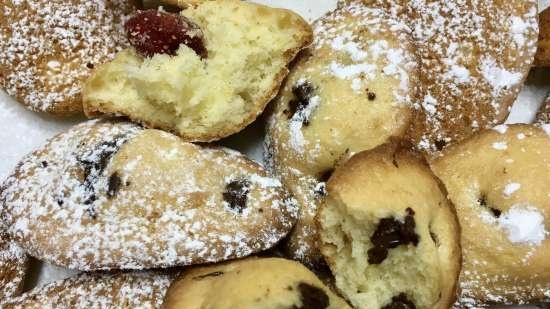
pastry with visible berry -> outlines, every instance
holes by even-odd
[[[300,50],[309,45],[312,39],[311,28],[304,19],[290,11],[237,0],[221,0],[217,1],[204,1],[198,5],[189,7],[179,14],[153,10],[140,12],[125,24],[132,48],[121,51],[113,61],[100,67],[87,82],[84,92],[84,108],[88,116],[107,114],[123,115],[147,126],[171,131],[188,141],[214,141],[238,132],[255,120],[277,93],[288,71],[288,65]]]
[[[136,11],[134,1],[128,0],[0,0],[0,81],[0,88],[32,110],[57,115],[69,115],[83,112],[81,91],[83,82],[92,74],[93,69],[103,63],[113,59],[116,53],[129,45],[123,26],[129,15]]]
[[[460,279],[460,298],[455,306],[462,308],[476,308],[499,304],[525,304],[550,301],[550,276],[549,267],[550,243],[550,136],[541,129],[531,125],[508,125],[485,131],[443,152],[443,156],[433,163],[432,168],[444,183],[447,188],[450,200],[455,204],[462,231],[463,264]]]
[[[9,298],[16,296],[20,293],[23,287],[23,283],[27,269],[27,256],[19,246],[12,241],[10,239],[6,233],[0,231],[0,301]]]
[[[204,147],[184,142],[178,137],[163,131],[142,128],[131,123],[110,121],[89,121],[51,139],[46,145],[24,158],[4,184],[0,199],[2,203],[2,217],[9,226],[8,231],[23,249],[33,256],[60,266],[82,270],[155,268],[215,262],[242,257],[271,248],[288,233],[295,221],[297,210],[295,203],[287,195],[279,181],[269,177],[261,167],[238,152],[222,148]]]
[[[209,266],[193,268],[183,272],[180,277],[173,282],[169,288],[162,309],[231,309],[235,308],[248,309],[299,309],[352,309],[349,305],[327,287],[310,271],[304,266],[297,262],[279,258],[249,258],[243,260]]]
[[[153,272],[131,272],[133,273],[95,274],[84,274],[38,287],[14,299],[0,299],[0,305],[5,309],[40,309],[51,308],[62,309],[95,308],[99,309],[118,308],[160,309],[166,292],[175,275]]]
[[[384,143],[392,136],[403,136],[410,124],[412,104],[416,94],[417,78],[417,59],[411,37],[405,26],[379,10],[367,8],[359,4],[350,4],[328,14],[314,23],[315,43],[296,63],[275,103],[274,109],[269,122],[267,138],[268,162],[274,174],[280,177],[299,202],[301,208],[298,222],[286,245],[288,255],[303,262],[312,267],[322,268],[323,260],[318,248],[318,237],[314,220],[317,208],[324,195],[324,184],[333,169],[356,152],[373,148]]]
[[[374,149],[357,154],[334,172],[327,185],[328,196],[319,211],[318,219],[322,244],[321,250],[334,276],[337,288],[357,309],[391,309],[395,308],[448,309],[456,299],[456,290],[461,260],[460,229],[453,206],[446,196],[447,192],[421,156],[398,142],[394,141]]]
[[[539,14],[539,33],[538,48],[537,53],[535,59],[535,66],[550,66],[550,8],[548,8]]]

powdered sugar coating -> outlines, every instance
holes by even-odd
[[[89,121],[55,137],[45,146],[25,158],[5,183],[1,198],[4,203],[3,218],[9,225],[8,231],[29,254],[58,265],[81,270],[116,269],[137,269],[214,262],[245,256],[272,247],[291,229],[296,216],[296,207],[277,180],[267,177],[265,171],[242,155],[215,148],[206,148],[183,142],[175,136],[158,130],[145,130],[130,123]],[[245,204],[237,208],[228,202],[224,195],[231,181],[244,181],[247,189]]]
[[[413,36],[417,43],[419,54],[421,58],[421,93],[415,104],[417,111],[410,134],[418,148],[431,155],[435,155],[447,145],[459,141],[481,129],[492,127],[504,121],[531,67],[537,47],[538,24],[537,19],[537,0],[514,0],[510,1],[488,0],[465,0],[451,1],[429,0],[396,1],[380,0],[363,0],[372,5],[384,7],[396,17],[407,21],[413,30]]]
[[[127,45],[123,24],[128,15],[135,9],[131,0],[99,0],[95,1],[77,0],[66,1],[62,0],[2,0],[0,4],[0,66],[0,86],[10,95],[33,110],[62,114],[82,112],[82,105],[80,95],[82,82],[88,77],[95,66],[113,58],[115,53]]]
[[[536,123],[539,124],[550,124],[550,93],[547,98],[543,103],[540,108],[537,114],[536,119]]]
[[[411,119],[412,103],[417,93],[418,60],[408,27],[380,10],[366,7],[360,3],[349,3],[326,15],[313,24],[315,39],[311,48],[303,54],[294,67],[276,100],[274,112],[269,121],[266,142],[271,169],[293,193],[301,206],[300,217],[287,245],[290,255],[311,266],[324,263],[318,249],[317,230],[313,220],[323,196],[323,175],[328,175],[333,168],[356,152],[373,148],[385,142],[392,136],[404,136]]]
[[[157,309],[161,307],[166,292],[175,275],[151,272],[134,272],[132,273],[97,274],[83,274],[64,280],[51,283],[34,289],[16,298],[9,300],[2,304],[2,308],[9,309],[32,309],[59,309],[82,308],[96,309],[125,308]]]
[[[21,290],[27,267],[27,256],[19,246],[9,239],[8,235],[3,232],[0,232],[0,301],[9,298],[16,296]]]

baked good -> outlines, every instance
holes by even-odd
[[[144,129],[131,123],[110,121],[89,121],[55,137],[44,146],[22,160],[5,183],[0,198],[3,204],[2,215],[10,234],[30,255],[57,265],[80,270],[157,268],[221,261],[246,256],[272,247],[289,232],[295,221],[297,209],[295,203],[287,195],[278,180],[268,177],[261,167],[235,151],[186,143],[174,135],[154,129]]]
[[[550,300],[550,276],[548,260],[550,253],[550,200],[548,195],[550,191],[550,137],[542,130],[531,125],[521,125],[498,126],[493,130],[487,130],[445,151],[442,156],[433,163],[434,172],[440,177],[448,189],[449,197],[455,205],[462,228],[463,265],[460,280],[461,293],[456,307],[482,307],[494,304],[524,304]]]
[[[430,157],[436,157],[442,149],[465,138],[482,129],[490,128],[505,121],[530,69],[537,49],[538,23],[537,0],[513,0],[509,1],[493,0],[467,0],[461,1],[423,0],[414,1],[402,0],[362,0],[370,6],[383,7],[397,18],[401,18],[411,27],[421,61],[420,75],[421,83],[420,96],[415,102],[415,113],[409,133],[410,139],[418,148]]]
[[[25,253],[12,241],[11,241],[6,233],[0,231],[0,300],[1,300],[16,296],[20,293],[23,286],[23,282],[27,268],[27,258]]]
[[[304,266],[297,262],[278,258],[250,258],[242,260],[209,266],[192,268],[183,272],[181,276],[173,282],[168,291],[162,309],[231,309],[235,308],[250,309],[284,309],[288,308],[319,309],[331,309],[342,308],[351,309],[347,303],[328,288],[310,271]]]
[[[550,124],[550,94],[549,94],[546,100],[541,106],[536,116],[536,123],[541,124]]]
[[[174,275],[155,272],[133,272],[131,273],[101,274],[83,274],[67,279],[51,283],[34,289],[16,298],[7,300],[1,299],[3,309],[67,309],[90,308],[97,309],[120,308],[132,308],[155,309],[161,308],[162,301]]]
[[[550,8],[548,8],[539,14],[539,32],[538,49],[535,58],[535,66],[550,66]]]
[[[445,189],[439,180],[434,176],[425,160],[405,145],[392,141],[373,150],[357,154],[334,172],[327,185],[328,196],[319,211],[318,218],[322,243],[321,250],[335,277],[337,289],[357,308],[395,308],[444,309],[449,308],[456,298],[456,289],[461,259],[459,239],[460,229],[453,206],[447,198]]]
[[[288,65],[300,50],[310,44],[312,37],[311,28],[307,22],[298,15],[290,11],[237,0],[206,1],[182,11],[180,15],[165,12],[145,11],[131,19],[126,25],[133,47],[122,52],[111,62],[99,68],[87,82],[84,91],[84,107],[87,115],[116,114],[124,115],[145,125],[170,131],[189,141],[214,141],[238,132],[255,120],[277,93],[283,80],[288,72]]]
[[[412,110],[411,103],[416,94],[417,74],[417,60],[411,38],[404,25],[390,18],[380,10],[367,8],[354,3],[331,12],[314,23],[315,43],[298,59],[274,104],[274,108],[269,123],[266,141],[268,155],[266,159],[274,174],[280,177],[299,202],[301,209],[298,222],[286,245],[289,256],[299,260],[311,267],[321,266],[322,258],[318,249],[318,237],[313,219],[324,194],[323,186],[331,171],[353,153],[372,148],[385,142],[389,137],[404,135],[410,122]]]
[[[113,58],[116,52],[129,45],[122,25],[128,15],[135,11],[135,4],[130,0],[2,0],[0,4],[0,66],[0,88],[32,110],[58,115],[68,115],[82,112],[81,84],[88,78],[95,67]]]

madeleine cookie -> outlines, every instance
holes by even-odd
[[[175,276],[168,274],[149,272],[134,272],[132,273],[100,274],[84,274],[71,278],[48,284],[34,289],[17,298],[9,300],[0,305],[5,309],[65,309],[92,308],[97,309],[120,308],[131,308],[154,309],[160,308],[167,289]]]
[[[82,112],[81,85],[90,76],[94,67],[114,58],[115,53],[128,45],[123,26],[124,21],[136,8],[131,0],[99,0],[95,1],[79,0],[0,0],[0,7],[0,87],[30,109],[57,115],[66,115]]]
[[[291,11],[235,0],[206,1],[182,11],[181,15],[153,10],[142,12],[131,19],[126,25],[133,47],[118,54],[114,61],[99,68],[87,82],[84,92],[84,108],[89,117],[104,114],[125,115],[138,122],[175,133],[189,141],[214,141],[238,132],[255,120],[277,93],[283,80],[288,72],[287,66],[301,49],[310,44],[312,37],[311,29],[305,20]]]
[[[320,209],[318,219],[322,244],[321,250],[335,277],[337,288],[355,307],[361,309],[394,308],[447,309],[455,301],[457,281],[460,270],[460,228],[451,202],[447,200],[444,187],[431,171],[425,160],[395,141],[375,149],[357,154],[336,170],[327,185],[328,197]]]
[[[26,255],[21,248],[11,241],[6,233],[0,231],[0,301],[9,298],[16,296],[20,293],[23,286],[23,282],[27,268],[27,259]]]
[[[57,265],[79,270],[153,268],[221,261],[245,256],[273,247],[293,226],[297,211],[294,201],[288,198],[279,181],[268,177],[262,168],[239,153],[224,149],[202,147],[184,142],[176,136],[157,130],[145,130],[130,123],[89,121],[57,136],[43,147],[25,158],[6,181],[1,195],[3,218],[9,225],[8,231],[29,254]]]
[[[404,25],[390,18],[380,10],[367,8],[359,4],[349,4],[328,14],[314,23],[315,43],[296,63],[275,103],[274,110],[269,123],[267,138],[268,161],[274,173],[280,177],[299,202],[301,207],[300,218],[287,245],[289,255],[311,266],[319,265],[323,261],[318,249],[318,238],[313,218],[324,193],[323,187],[327,177],[337,164],[347,159],[352,153],[375,147],[387,141],[389,137],[404,135],[410,122],[412,110],[411,103],[416,94],[417,74],[417,60],[411,38]]]
[[[382,0],[347,0],[354,2],[363,2],[371,6],[382,7],[410,25],[421,60],[420,76],[421,82],[421,94],[414,104],[416,110],[413,123],[409,132],[410,138],[418,148],[431,157],[437,156],[442,149],[448,145],[459,141],[484,128],[490,128],[503,122],[508,116],[511,106],[515,100],[532,65],[537,48],[538,24],[536,0],[475,0],[454,1],[426,0],[409,1],[405,0],[392,1]]]
[[[494,304],[522,304],[543,301],[550,301],[550,274],[549,267],[550,245],[550,137],[542,130],[530,125],[509,125],[485,131],[443,152],[443,156],[435,161],[432,167],[447,187],[450,198],[455,205],[462,228],[463,265],[460,281],[461,294],[456,307],[476,307]]]
[[[540,29],[539,34],[538,49],[535,58],[535,66],[550,66],[550,8],[548,8],[539,14],[539,27]]]
[[[349,305],[321,282],[316,276],[300,263],[279,258],[250,258],[228,263],[189,269],[173,282],[168,291],[162,309],[231,309],[235,308],[250,309],[284,309],[288,308],[317,309],[352,309]]]
[[[549,94],[546,100],[541,106],[536,116],[536,123],[541,124],[550,124],[550,94]]]

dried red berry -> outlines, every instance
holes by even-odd
[[[165,54],[174,55],[182,43],[195,51],[201,58],[206,58],[208,54],[205,47],[203,34],[199,26],[183,16],[177,14],[154,10],[147,10],[145,11],[140,11],[126,22],[125,27],[130,44],[142,55],[146,57],[151,57],[156,54]]]

